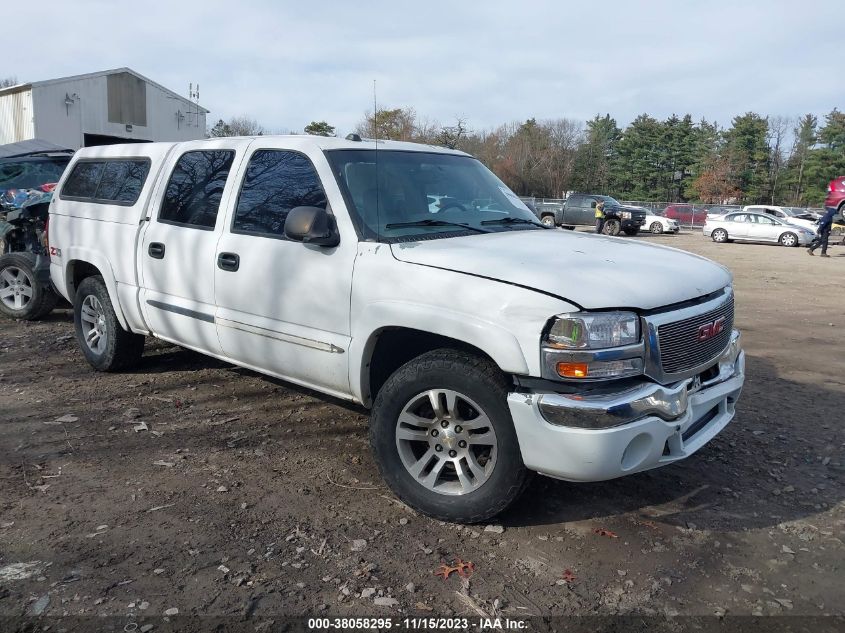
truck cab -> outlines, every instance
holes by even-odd
[[[59,184],[50,208],[51,275],[58,291],[73,304],[76,335],[83,356],[96,371],[117,371],[139,362],[146,337],[154,337],[370,408],[370,442],[383,478],[403,502],[431,516],[458,522],[482,521],[504,510],[517,498],[534,472],[574,481],[598,481],[653,468],[690,456],[731,421],[744,378],[744,357],[733,321],[731,273],[717,264],[671,249],[545,228],[522,201],[476,159],[459,151],[408,143],[298,136],[269,136],[87,148],[78,152]]]

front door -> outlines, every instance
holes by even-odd
[[[350,340],[350,295],[357,240],[342,237],[339,246],[328,248],[287,240],[284,235],[284,223],[289,211],[298,206],[329,207],[326,191],[312,161],[303,153],[286,149],[256,148],[248,157],[241,186],[232,214],[217,246],[215,273],[216,322],[223,353],[233,360],[301,384],[312,385],[341,396],[350,394],[347,359]],[[332,178],[324,158],[320,155],[316,160],[324,169],[324,182]],[[336,204],[342,204],[338,191]]]
[[[162,338],[185,346],[214,354],[221,352],[214,321],[214,277],[216,250],[223,223],[221,209],[230,194],[231,186],[229,175],[235,168],[236,151],[217,142],[187,145],[186,150],[170,158],[167,167],[168,178],[159,185],[159,193],[153,198],[162,200],[159,208],[150,210],[151,217],[143,234],[141,248],[138,254],[142,288],[141,309],[152,331]]]

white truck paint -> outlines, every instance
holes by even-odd
[[[65,173],[52,202],[50,224],[51,272],[56,287],[74,306],[79,346],[97,369],[116,369],[114,350],[125,360],[144,334],[373,408],[373,444],[384,476],[397,494],[422,512],[457,521],[483,520],[507,506],[521,487],[523,467],[576,482],[607,479],[651,468],[688,456],[728,424],[744,380],[744,357],[733,324],[731,273],[714,262],[676,250],[627,240],[533,227],[529,212],[507,202],[516,197],[470,157],[459,152],[414,144],[296,136],[219,139],[181,143],[113,146],[80,150]],[[170,180],[197,151],[203,159],[232,151],[229,173],[219,187],[206,186],[218,199],[210,226],[171,223],[162,210],[178,189]],[[150,169],[135,201],[120,203],[66,195],[77,164],[146,160]],[[560,347],[550,332],[560,315],[603,314],[618,310],[636,325],[636,340],[594,349]],[[242,197],[247,210],[257,192],[269,197],[255,206],[263,223],[277,211],[270,202],[303,185],[302,168],[315,183],[302,196],[325,195],[324,208],[284,209],[284,231],[273,234],[235,229]],[[270,181],[259,186],[261,161],[269,156],[285,177],[283,158],[299,165],[282,192]],[[423,224],[409,234],[388,214],[407,214],[415,184],[423,188],[419,206]],[[610,371],[616,379],[563,378],[560,363]],[[480,202],[455,194],[471,180]],[[376,237],[365,234],[374,218],[362,212],[375,207]],[[309,230],[300,234],[296,218],[310,218]],[[428,195],[439,201],[437,214],[429,210]],[[303,243],[303,234],[329,241]],[[197,202],[196,185],[184,198]],[[462,180],[448,180],[460,170]]]

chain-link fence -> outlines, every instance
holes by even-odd
[[[701,228],[704,224],[708,214],[719,215],[742,210],[743,205],[725,205],[655,201],[645,201],[621,200],[622,204],[644,208],[651,214],[663,216],[674,219],[684,228]],[[529,197],[522,197],[523,201],[530,202],[539,210],[546,208],[562,207],[566,199]],[[817,217],[824,213],[824,209],[818,208],[788,207],[780,206],[789,215],[799,215],[810,214]]]

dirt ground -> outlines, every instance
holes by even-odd
[[[42,323],[0,323],[0,615],[111,615],[126,623],[162,614],[272,617],[276,615],[567,615],[614,614],[699,615],[845,615],[845,430],[845,349],[845,247],[832,247],[830,259],[810,258],[803,249],[741,244],[717,245],[692,232],[635,238],[676,246],[720,261],[736,274],[737,320],[748,356],[748,377],[736,418],[719,437],[688,460],[666,468],[605,483],[573,484],[537,477],[522,500],[494,524],[465,527],[432,521],[405,508],[382,485],[368,448],[366,411],[151,339],[140,368],[121,374],[94,374],[77,349],[69,310],[59,310]],[[475,564],[470,580],[434,575],[440,565],[461,559]]]

